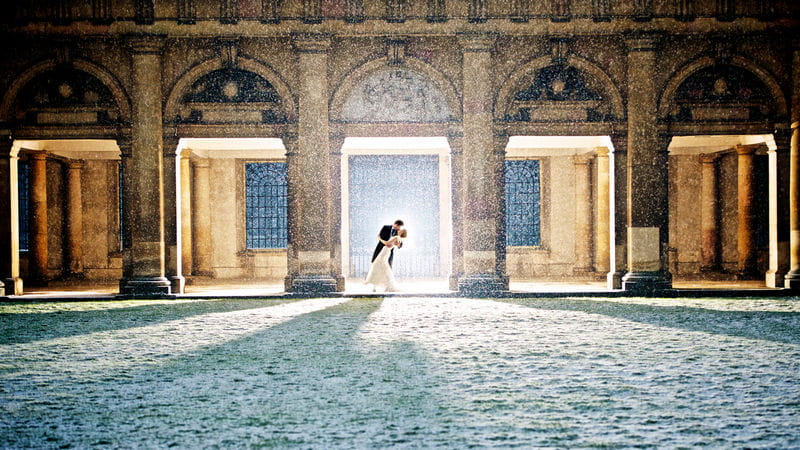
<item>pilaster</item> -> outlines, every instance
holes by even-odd
[[[463,106],[463,168],[464,216],[462,236],[469,236],[463,242],[463,274],[458,283],[459,291],[483,293],[508,290],[508,281],[503,269],[503,254],[497,250],[505,243],[499,241],[497,220],[503,220],[502,180],[498,175],[498,143],[493,141],[493,133],[491,105],[491,52],[496,36],[489,33],[461,33],[459,37],[462,48]]]
[[[163,145],[164,217],[165,265],[165,275],[169,279],[172,293],[184,293],[185,281],[182,270],[181,233],[181,198],[179,194],[180,173],[179,154],[177,148],[179,139],[174,128],[164,130],[162,141]]]
[[[341,169],[342,149],[345,140],[345,136],[341,130],[331,130],[329,141],[330,148],[331,190],[331,209],[330,232],[332,244],[331,255],[331,264],[332,266],[331,275],[336,282],[336,292],[343,292],[345,289],[345,279],[343,275],[342,264],[342,240],[341,236],[342,210],[342,201],[341,197],[342,189]]]
[[[448,279],[450,290],[458,290],[458,280],[463,277],[463,245],[464,241],[462,233],[454,230],[463,230],[464,226],[464,200],[465,196],[464,189],[463,133],[459,130],[452,130],[448,136],[448,143],[450,148],[451,154],[452,206],[452,241],[451,245],[452,249],[451,267]]]
[[[769,210],[768,214],[769,228],[769,268],[765,276],[765,283],[767,287],[775,288],[784,287],[786,275],[789,269],[789,227],[788,194],[790,141],[791,135],[788,130],[784,129],[775,133],[776,148],[767,150],[769,180],[768,184],[769,196]]]
[[[790,247],[789,251],[790,261],[790,270],[785,279],[785,287],[796,290],[800,289],[800,39],[795,38],[792,42],[792,77],[791,90],[791,130],[789,164],[790,168],[789,183],[789,211]]]
[[[0,142],[0,296],[23,295],[23,281],[20,277],[19,266],[19,210],[18,187],[18,154],[13,148],[13,140],[5,132]]]
[[[627,210],[628,206],[627,197],[627,147],[628,139],[626,134],[615,133],[610,136],[614,150],[610,156],[609,167],[610,173],[609,178],[613,183],[613,204],[609,213],[610,217],[609,221],[612,228],[609,233],[612,240],[609,247],[611,252],[609,259],[611,265],[607,275],[607,288],[612,289],[622,289],[622,278],[627,272]]]
[[[591,254],[592,246],[592,208],[591,169],[592,155],[573,155],[573,163],[575,171],[575,190],[574,194],[575,226],[575,236],[574,241],[575,263],[573,270],[576,274],[586,274],[593,271]]]
[[[596,185],[596,215],[594,231],[595,238],[594,259],[594,268],[597,273],[607,273],[610,269],[611,265],[610,261],[611,249],[611,227],[610,222],[611,218],[610,211],[611,206],[610,187],[611,187],[610,152],[608,148],[604,147],[599,147],[595,149],[596,172],[597,176]]]
[[[192,204],[192,232],[193,276],[209,277],[213,275],[211,264],[211,217],[210,194],[210,160],[206,158],[191,159],[193,177]]]
[[[286,282],[287,291],[316,293],[335,292],[341,283],[340,267],[333,263],[332,256],[336,254],[334,242],[332,238],[333,196],[332,192],[328,102],[329,98],[328,79],[328,53],[330,46],[330,37],[323,34],[295,34],[292,39],[297,57],[298,94],[298,133],[296,154],[291,159],[291,164],[296,167],[290,170],[288,183],[292,192],[294,213],[289,215],[292,238],[291,251],[294,257],[293,270]],[[313,177],[300,174],[318,174]]]
[[[192,194],[192,174],[190,161],[191,149],[184,149],[180,155],[180,211],[181,219],[180,225],[181,241],[181,270],[184,278],[192,274],[193,261],[192,254],[192,204],[191,200]]]
[[[658,135],[657,122],[657,104],[658,92],[654,83],[657,36],[643,35],[629,38],[627,42],[628,46],[628,153],[627,158],[628,190],[627,195],[628,225],[628,271],[622,281],[623,289],[632,292],[650,293],[671,288],[671,277],[668,271],[666,251],[668,247],[668,206],[667,147],[670,137]]]
[[[132,112],[130,156],[123,166],[125,208],[129,209],[129,256],[123,263],[129,266],[122,271],[128,275],[121,281],[121,295],[128,297],[147,297],[171,294],[170,283],[165,274],[164,209],[162,135],[161,55],[163,39],[155,36],[132,36],[128,40],[132,56],[132,88],[131,92]]]

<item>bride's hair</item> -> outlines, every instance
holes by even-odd
[[[400,236],[402,238],[406,238],[407,234],[407,230],[406,229],[402,229],[398,231],[398,236]]]

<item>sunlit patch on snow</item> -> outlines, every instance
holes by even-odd
[[[158,363],[168,359],[186,355],[209,346],[218,345],[280,324],[299,316],[328,308],[346,302],[346,298],[315,299],[291,302],[261,308],[205,314],[139,327],[96,332],[74,336],[0,346],[0,361],[16,360],[13,366],[3,365],[3,374],[0,380],[10,375],[23,377],[25,372],[46,373],[51,377],[78,375],[84,378],[102,374],[107,371]],[[51,364],[51,359],[43,356],[56,353],[60,355],[59,361],[70,361],[49,368],[41,366]]]

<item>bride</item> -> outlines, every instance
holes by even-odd
[[[372,263],[364,283],[373,285],[373,293],[379,287],[383,288],[385,292],[396,292],[397,288],[394,276],[391,268],[389,264],[389,260],[393,247],[400,245],[402,241],[407,235],[406,229],[400,229],[396,235],[384,243],[385,244],[378,255]]]

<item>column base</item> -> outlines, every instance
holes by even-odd
[[[2,285],[4,285],[0,288],[3,292],[0,295],[6,296],[17,295],[23,295],[23,282],[22,278],[17,277],[15,278],[6,278],[2,279]]]
[[[449,275],[448,280],[448,286],[449,290],[453,291],[457,291],[458,289],[458,281],[462,276],[462,274],[461,274],[454,273]]]
[[[328,275],[300,275],[295,277],[290,276],[285,279],[285,291],[293,293],[306,293],[319,294],[339,292],[338,287],[340,282],[332,276]],[[341,285],[345,281],[342,278]]]
[[[626,272],[616,271],[614,272],[608,272],[606,276],[607,282],[607,289],[617,290],[622,289],[622,279]]]
[[[171,282],[165,277],[135,277],[137,278],[122,279],[120,283],[120,293],[117,297],[136,298],[163,298],[171,295]]]
[[[672,289],[672,280],[668,273],[662,272],[628,272],[622,279],[622,290],[629,293],[645,295],[654,294],[670,290]]]
[[[169,279],[171,289],[171,293],[176,294],[183,294],[185,291],[186,279],[182,276],[170,276]]]
[[[500,276],[496,274],[469,274],[458,279],[457,289],[461,294],[468,295],[488,295],[497,294],[508,290],[508,285],[509,281],[507,276]]]
[[[785,274],[782,272],[768,271],[765,276],[765,285],[770,288],[780,288],[784,287],[785,279]]]
[[[784,277],[784,287],[788,289],[796,290],[800,290],[800,272],[791,271]]]

